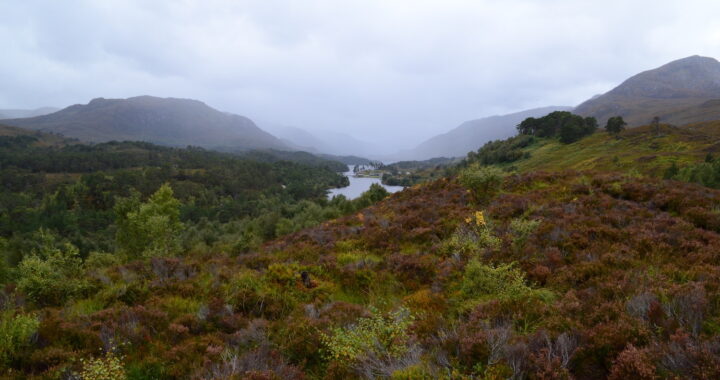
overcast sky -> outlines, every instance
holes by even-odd
[[[248,1],[232,0],[110,0],[64,1],[0,0],[0,108],[62,107],[100,97],[112,98],[142,95],[195,98],[221,110],[242,114],[254,119],[306,128],[342,131],[364,139],[409,146],[469,119],[549,105],[575,105],[595,94],[607,91],[629,76],[679,58],[696,54],[720,58],[720,2],[713,0],[591,1],[573,0],[499,1],[347,0]]]

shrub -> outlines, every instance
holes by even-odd
[[[4,284],[9,278],[10,268],[8,261],[7,248],[8,244],[6,239],[0,237],[0,284]]]
[[[87,360],[85,359],[81,359],[82,369],[80,373],[80,378],[83,380],[126,380],[126,375],[123,367],[122,358],[111,353],[107,353],[104,357],[95,358]]]
[[[524,152],[521,150],[535,142],[535,137],[526,135],[519,135],[505,140],[489,141],[476,152],[469,152],[467,159],[471,162],[478,162],[483,165],[487,165],[509,163],[516,161],[520,159],[529,157],[529,153]]]
[[[118,245],[124,252],[132,257],[143,256],[149,257],[158,256],[166,256],[176,253],[180,247],[178,236],[184,225],[180,221],[180,202],[174,198],[172,188],[166,183],[160,187],[150,198],[147,203],[140,203],[139,197],[137,193],[128,198],[118,199],[115,209],[118,229],[116,237]]]
[[[424,379],[428,379],[437,378],[433,374],[428,371],[424,366],[420,365],[415,365],[394,371],[391,375],[390,380],[405,380]]]
[[[466,299],[516,299],[525,297],[531,293],[532,289],[525,284],[525,275],[521,270],[515,267],[514,263],[504,264],[497,266],[483,264],[475,258],[466,265],[461,285],[461,292]]]
[[[120,258],[116,255],[111,253],[99,252],[91,252],[84,262],[85,268],[90,269],[98,269],[105,268],[121,264]]]
[[[87,282],[83,277],[82,262],[77,248],[68,243],[61,249],[56,248],[46,245],[23,259],[18,266],[17,273],[17,288],[37,304],[43,306],[64,304],[68,300],[80,294],[87,286]]]
[[[294,294],[290,289],[280,287],[276,282],[291,281],[285,271],[286,267],[284,264],[276,264],[266,277],[260,276],[257,272],[250,270],[243,270],[230,279],[224,288],[225,301],[237,310],[256,316],[264,315],[271,316],[278,316],[283,315],[290,311],[297,301],[293,298]]]
[[[666,171],[664,177],[665,178],[700,184],[712,188],[720,188],[720,160],[714,160],[709,162],[703,162],[692,164],[679,168],[674,161]]]
[[[360,209],[365,208],[382,200],[390,194],[382,185],[378,184],[372,184],[367,191],[363,192],[360,197],[352,201],[356,209]]]
[[[406,353],[408,349],[408,328],[412,323],[415,317],[406,309],[402,308],[385,316],[376,311],[370,317],[358,319],[356,324],[346,328],[335,328],[328,334],[322,334],[322,340],[327,350],[328,359],[343,361],[349,363],[356,361],[362,356],[373,355],[384,357],[398,357]]]
[[[459,180],[462,185],[472,191],[477,200],[482,201],[487,200],[493,196],[500,190],[504,176],[502,171],[497,168],[489,166],[481,166],[477,164],[474,164],[469,167],[461,171],[459,175]]]
[[[514,249],[521,249],[525,244],[530,235],[536,230],[540,223],[540,220],[529,220],[518,218],[512,220],[510,225],[513,235],[512,240]]]
[[[655,367],[646,349],[637,349],[631,343],[619,355],[612,366],[608,379],[613,380],[629,379],[644,380],[651,380],[657,378]]]
[[[31,342],[31,337],[36,333],[39,323],[37,317],[32,315],[18,314],[14,315],[11,310],[0,312],[0,364],[4,364],[13,359],[18,352],[24,348],[29,346]]]
[[[451,237],[445,243],[446,249],[453,253],[459,253],[471,257],[477,255],[481,249],[488,249],[495,251],[499,249],[501,245],[501,239],[494,235],[491,222],[485,217],[483,211],[476,211],[469,217],[465,219],[465,224],[458,227]]]

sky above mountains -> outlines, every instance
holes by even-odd
[[[218,109],[276,123],[311,129],[345,132],[388,148],[407,148],[470,119],[548,105],[576,105],[595,94],[605,92],[633,74],[693,54],[720,57],[720,25],[715,20],[720,11],[720,2],[691,0],[673,1],[611,1],[539,0],[535,1],[309,0],[301,1],[171,0],[37,1],[0,2],[0,108],[31,108],[86,103],[94,97],[121,98],[145,94],[199,99]]]

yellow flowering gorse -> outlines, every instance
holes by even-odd
[[[475,223],[477,227],[485,227],[487,223],[485,219],[484,214],[482,211],[476,211],[473,215],[465,219],[466,223],[470,224],[474,222]]]

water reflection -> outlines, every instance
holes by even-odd
[[[389,192],[392,193],[402,190],[404,186],[389,186],[381,184],[382,181],[378,178],[373,178],[355,177],[354,172],[354,166],[349,164],[350,169],[351,170],[343,174],[349,178],[350,185],[344,188],[330,189],[328,195],[329,200],[336,195],[343,195],[350,200],[359,197],[364,192],[368,190],[373,183],[380,184]]]

